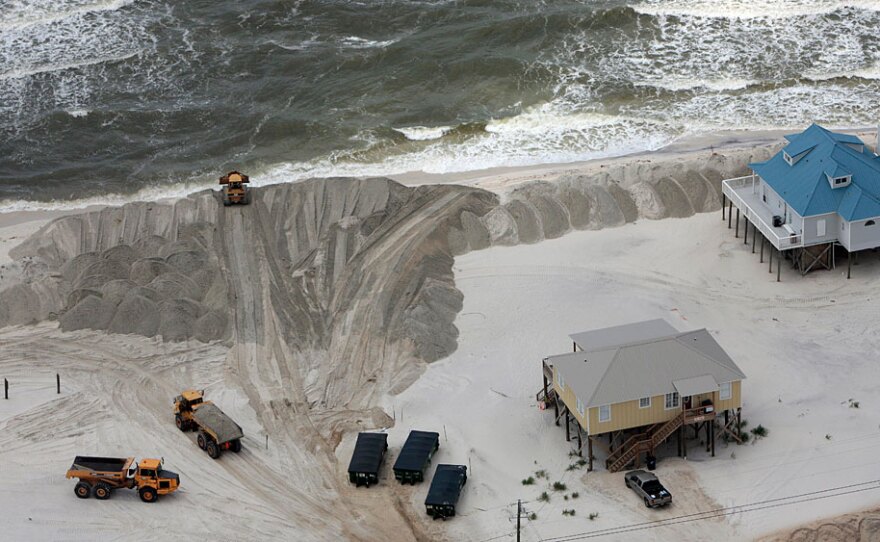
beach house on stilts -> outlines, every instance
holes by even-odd
[[[847,253],[848,279],[851,274],[852,256],[860,251],[880,247],[880,158],[857,136],[832,132],[814,123],[801,133],[786,136],[787,144],[781,151],[765,162],[750,164],[751,175],[722,181],[722,216],[731,228],[735,206],[735,236],[739,237],[740,214],[744,217],[743,241],[748,244],[750,233],[753,253],[760,235],[760,259],[763,263],[765,243],[769,244],[770,272],[772,272],[774,252],[777,260],[776,274],[779,281],[782,261],[788,261],[803,275],[814,269],[833,269],[836,265],[834,248],[839,247]]]
[[[579,333],[570,336],[574,345],[573,352],[549,357],[542,360],[543,386],[537,397],[546,410],[553,412],[556,424],[564,422],[567,441],[575,440],[578,454],[587,446],[589,469],[593,470],[594,444],[604,450],[606,469],[615,472],[634,462],[638,465],[643,456],[655,457],[657,448],[671,438],[677,438],[679,456],[687,456],[686,428],[693,428],[696,435],[705,430],[706,451],[714,456],[716,439],[727,433],[729,439],[738,441],[742,401],[741,383],[746,376],[709,333],[704,329],[682,333],[665,321],[658,319]]]

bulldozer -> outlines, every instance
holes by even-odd
[[[234,204],[240,204],[245,205],[250,202],[250,195],[246,186],[249,181],[249,177],[237,171],[232,171],[227,174],[219,178],[219,182],[223,187],[222,192],[223,202],[224,206],[230,206]]]

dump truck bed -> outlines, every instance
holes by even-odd
[[[117,474],[126,472],[133,461],[133,458],[114,458],[100,457],[76,456],[72,465],[69,470],[72,471],[91,471],[97,473]]]
[[[201,405],[198,409],[194,411],[192,417],[195,422],[204,429],[213,433],[217,441],[217,444],[221,444],[244,437],[240,426],[236,423],[219,408],[213,404],[209,403]]]
[[[440,464],[437,468],[425,501],[425,505],[441,506],[445,505],[454,506],[460,498],[461,491],[466,479],[467,466],[459,465],[452,465]]]
[[[414,430],[409,433],[409,435],[393,467],[393,471],[416,471],[421,472],[427,464],[429,459],[438,447],[439,441],[439,434],[435,432],[430,432]]]
[[[370,473],[374,474],[378,472],[387,446],[387,434],[383,433],[371,433],[363,432],[358,434],[355,448],[350,463],[348,473]]]

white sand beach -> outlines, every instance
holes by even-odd
[[[74,214],[26,213],[0,215],[0,378],[10,379],[10,400],[0,400],[0,527],[11,540],[165,539],[222,536],[243,540],[513,540],[517,499],[534,518],[523,520],[523,540],[691,540],[878,538],[878,523],[867,510],[880,508],[880,474],[874,455],[880,438],[874,298],[880,281],[880,256],[863,255],[848,281],[845,268],[808,274],[783,267],[781,283],[721,218],[719,182],[779,149],[778,133],[722,135],[655,153],[595,162],[474,173],[443,178],[412,174],[389,180],[321,181],[258,188],[252,206],[224,209],[210,192],[173,202],[137,203]],[[657,473],[677,499],[668,510],[647,510],[623,484],[622,474],[579,467],[551,413],[538,408],[542,358],[570,349],[569,333],[659,317],[683,331],[706,327],[748,376],[743,385],[743,418],[770,431],[767,437],[744,445],[719,443],[714,459],[692,440],[687,459],[661,454]],[[181,490],[148,506],[121,489],[109,502],[77,499],[64,473],[75,455],[161,457],[181,478]],[[470,473],[455,519],[431,521],[423,506],[427,484],[404,486],[395,481],[390,467],[410,428],[440,432],[440,448],[433,462],[467,464]],[[245,429],[244,451],[212,460],[172,424],[171,399],[185,387],[201,388]],[[346,469],[358,430],[386,430],[390,447],[378,486],[359,489],[348,483]],[[540,469],[548,474],[531,487],[520,482]],[[62,375],[62,394],[55,394],[55,373]],[[547,488],[555,480],[567,485],[563,492]],[[550,502],[536,500],[546,489]]]

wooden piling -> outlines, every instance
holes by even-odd
[[[728,229],[732,228],[731,227],[731,223],[733,211],[732,213],[733,204],[731,200],[729,203],[728,209],[728,213],[727,217],[728,221]]]
[[[736,211],[735,232],[735,238],[738,238],[739,230],[738,231],[739,226],[740,212],[738,207]]]
[[[56,386],[57,392],[55,393],[59,394],[61,393],[60,388],[60,374],[58,373],[56,373]]]
[[[570,419],[568,409],[566,408],[564,413],[565,415],[566,438],[566,442],[570,442]]]
[[[4,397],[7,401],[9,399],[8,394],[9,384],[7,379],[5,377],[4,379]]]
[[[756,243],[757,234],[758,234],[756,225],[753,224],[752,248],[752,253],[754,254],[755,253]]]
[[[722,220],[723,222],[726,218],[726,212],[725,214],[726,208],[726,195],[722,193],[722,203],[721,207],[722,211]]]
[[[593,471],[593,437],[589,434],[587,438],[588,440],[588,471]]]
[[[777,268],[777,282],[780,282],[781,278],[781,271],[783,256],[782,251],[780,250],[778,255]]]
[[[760,253],[760,258],[759,262],[763,264],[764,252],[765,238],[762,234],[761,239],[762,239]]]

